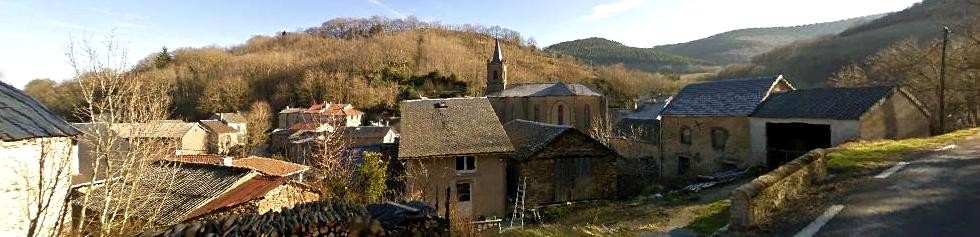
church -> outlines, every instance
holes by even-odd
[[[550,83],[522,83],[508,84],[507,67],[499,42],[495,40],[493,55],[487,62],[487,85],[485,93],[502,124],[519,119],[573,127],[596,138],[600,135],[604,136],[608,134],[607,115],[607,101],[603,94],[583,84],[558,82]]]

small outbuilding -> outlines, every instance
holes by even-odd
[[[930,114],[917,99],[905,90],[891,86],[880,86],[876,87],[826,88],[793,90],[771,94],[751,116],[752,155],[758,160],[765,159],[768,166],[772,168],[787,162],[813,149],[831,147],[852,140],[900,139],[930,135]]]
[[[513,161],[508,164],[508,192],[512,198],[519,186],[525,185],[527,195],[525,205],[529,206],[572,201],[612,198],[616,191],[616,163],[618,155],[612,150],[590,136],[570,126],[549,124],[523,120],[514,120],[503,125],[517,153],[513,157]]]

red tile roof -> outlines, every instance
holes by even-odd
[[[231,166],[240,168],[244,168],[256,171],[264,175],[282,177],[292,175],[301,172],[309,170],[309,166],[273,159],[254,156],[244,158],[237,158],[232,160]],[[223,157],[218,155],[178,155],[161,159],[163,160],[186,163],[214,165],[223,165]]]
[[[233,166],[251,169],[266,175],[277,176],[288,176],[309,170],[308,166],[298,164],[279,160],[254,156],[233,160]]]
[[[205,164],[217,165],[221,165],[223,161],[223,156],[217,155],[206,154],[202,155],[176,155],[160,159],[163,160],[186,163]]]
[[[286,183],[286,179],[282,177],[270,176],[256,175],[223,193],[218,197],[188,213],[183,219],[185,220],[207,214],[219,209],[236,206],[243,203],[262,198],[270,191]]]
[[[353,108],[352,104],[332,104],[321,103],[312,105],[303,112],[308,113],[320,113],[328,115],[341,116],[352,116],[363,115],[364,112]]]

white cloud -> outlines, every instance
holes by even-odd
[[[593,7],[591,14],[584,17],[584,20],[589,21],[594,21],[603,19],[614,16],[638,6],[642,4],[645,0],[621,0],[617,2],[599,4]]]
[[[392,14],[396,17],[400,18],[405,17],[405,14],[404,14],[397,10],[391,7],[380,0],[368,0],[366,1],[381,8]]]

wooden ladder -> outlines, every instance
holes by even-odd
[[[514,227],[516,222],[520,223],[520,227],[524,226],[525,209],[527,178],[523,177],[519,186],[518,184],[516,195],[514,202],[514,212],[512,213],[512,217],[510,221],[510,226]]]

